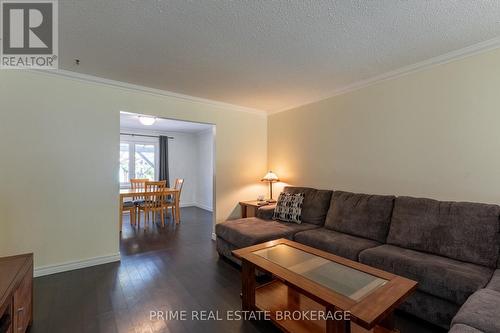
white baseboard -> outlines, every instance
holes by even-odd
[[[79,269],[99,265],[114,262],[120,261],[121,258],[120,253],[104,256],[103,256],[81,260],[52,265],[37,267],[35,267],[34,272],[34,277],[38,277],[48,275]]]
[[[193,202],[191,203],[180,203],[180,207],[182,208],[187,207],[195,207],[212,212],[213,212],[213,207],[198,203]]]
[[[198,208],[212,212],[213,212],[213,207],[197,203],[195,203],[194,206],[198,207]]]

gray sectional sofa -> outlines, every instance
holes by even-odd
[[[418,281],[418,289],[400,308],[406,312],[445,328],[451,327],[450,333],[477,332],[500,333],[500,206],[480,203],[446,202],[420,198],[359,194],[299,187],[286,187],[284,192],[305,194],[301,224],[289,223],[272,220],[273,206],[261,207],[254,218],[227,221],[216,225],[217,249],[220,254],[238,263],[231,254],[232,250],[279,238],[286,238]]]

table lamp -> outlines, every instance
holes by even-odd
[[[278,176],[271,171],[269,171],[261,180],[261,181],[270,183],[269,184],[270,192],[270,199],[266,202],[273,203],[277,201],[273,199],[272,188],[272,184],[279,181],[279,180]]]

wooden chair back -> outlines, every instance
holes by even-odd
[[[141,189],[144,190],[145,188],[145,183],[149,181],[149,179],[130,179],[131,189],[133,190],[137,190]],[[134,197],[131,199],[136,200],[138,200],[142,198],[140,197]]]
[[[145,195],[145,200],[144,207],[150,209],[154,209],[159,208],[163,205],[166,200],[166,195],[165,191],[166,187],[166,181],[147,181],[145,184],[145,192],[158,192],[154,194]]]
[[[174,186],[175,189],[179,190],[179,194],[178,192],[179,197],[180,197],[184,181],[184,179],[182,178],[176,178]]]

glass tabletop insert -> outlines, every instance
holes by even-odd
[[[388,281],[372,275],[301,250],[285,244],[280,244],[275,246],[253,252],[253,253],[285,268],[326,287],[355,301],[358,301],[376,289],[384,285]]]

